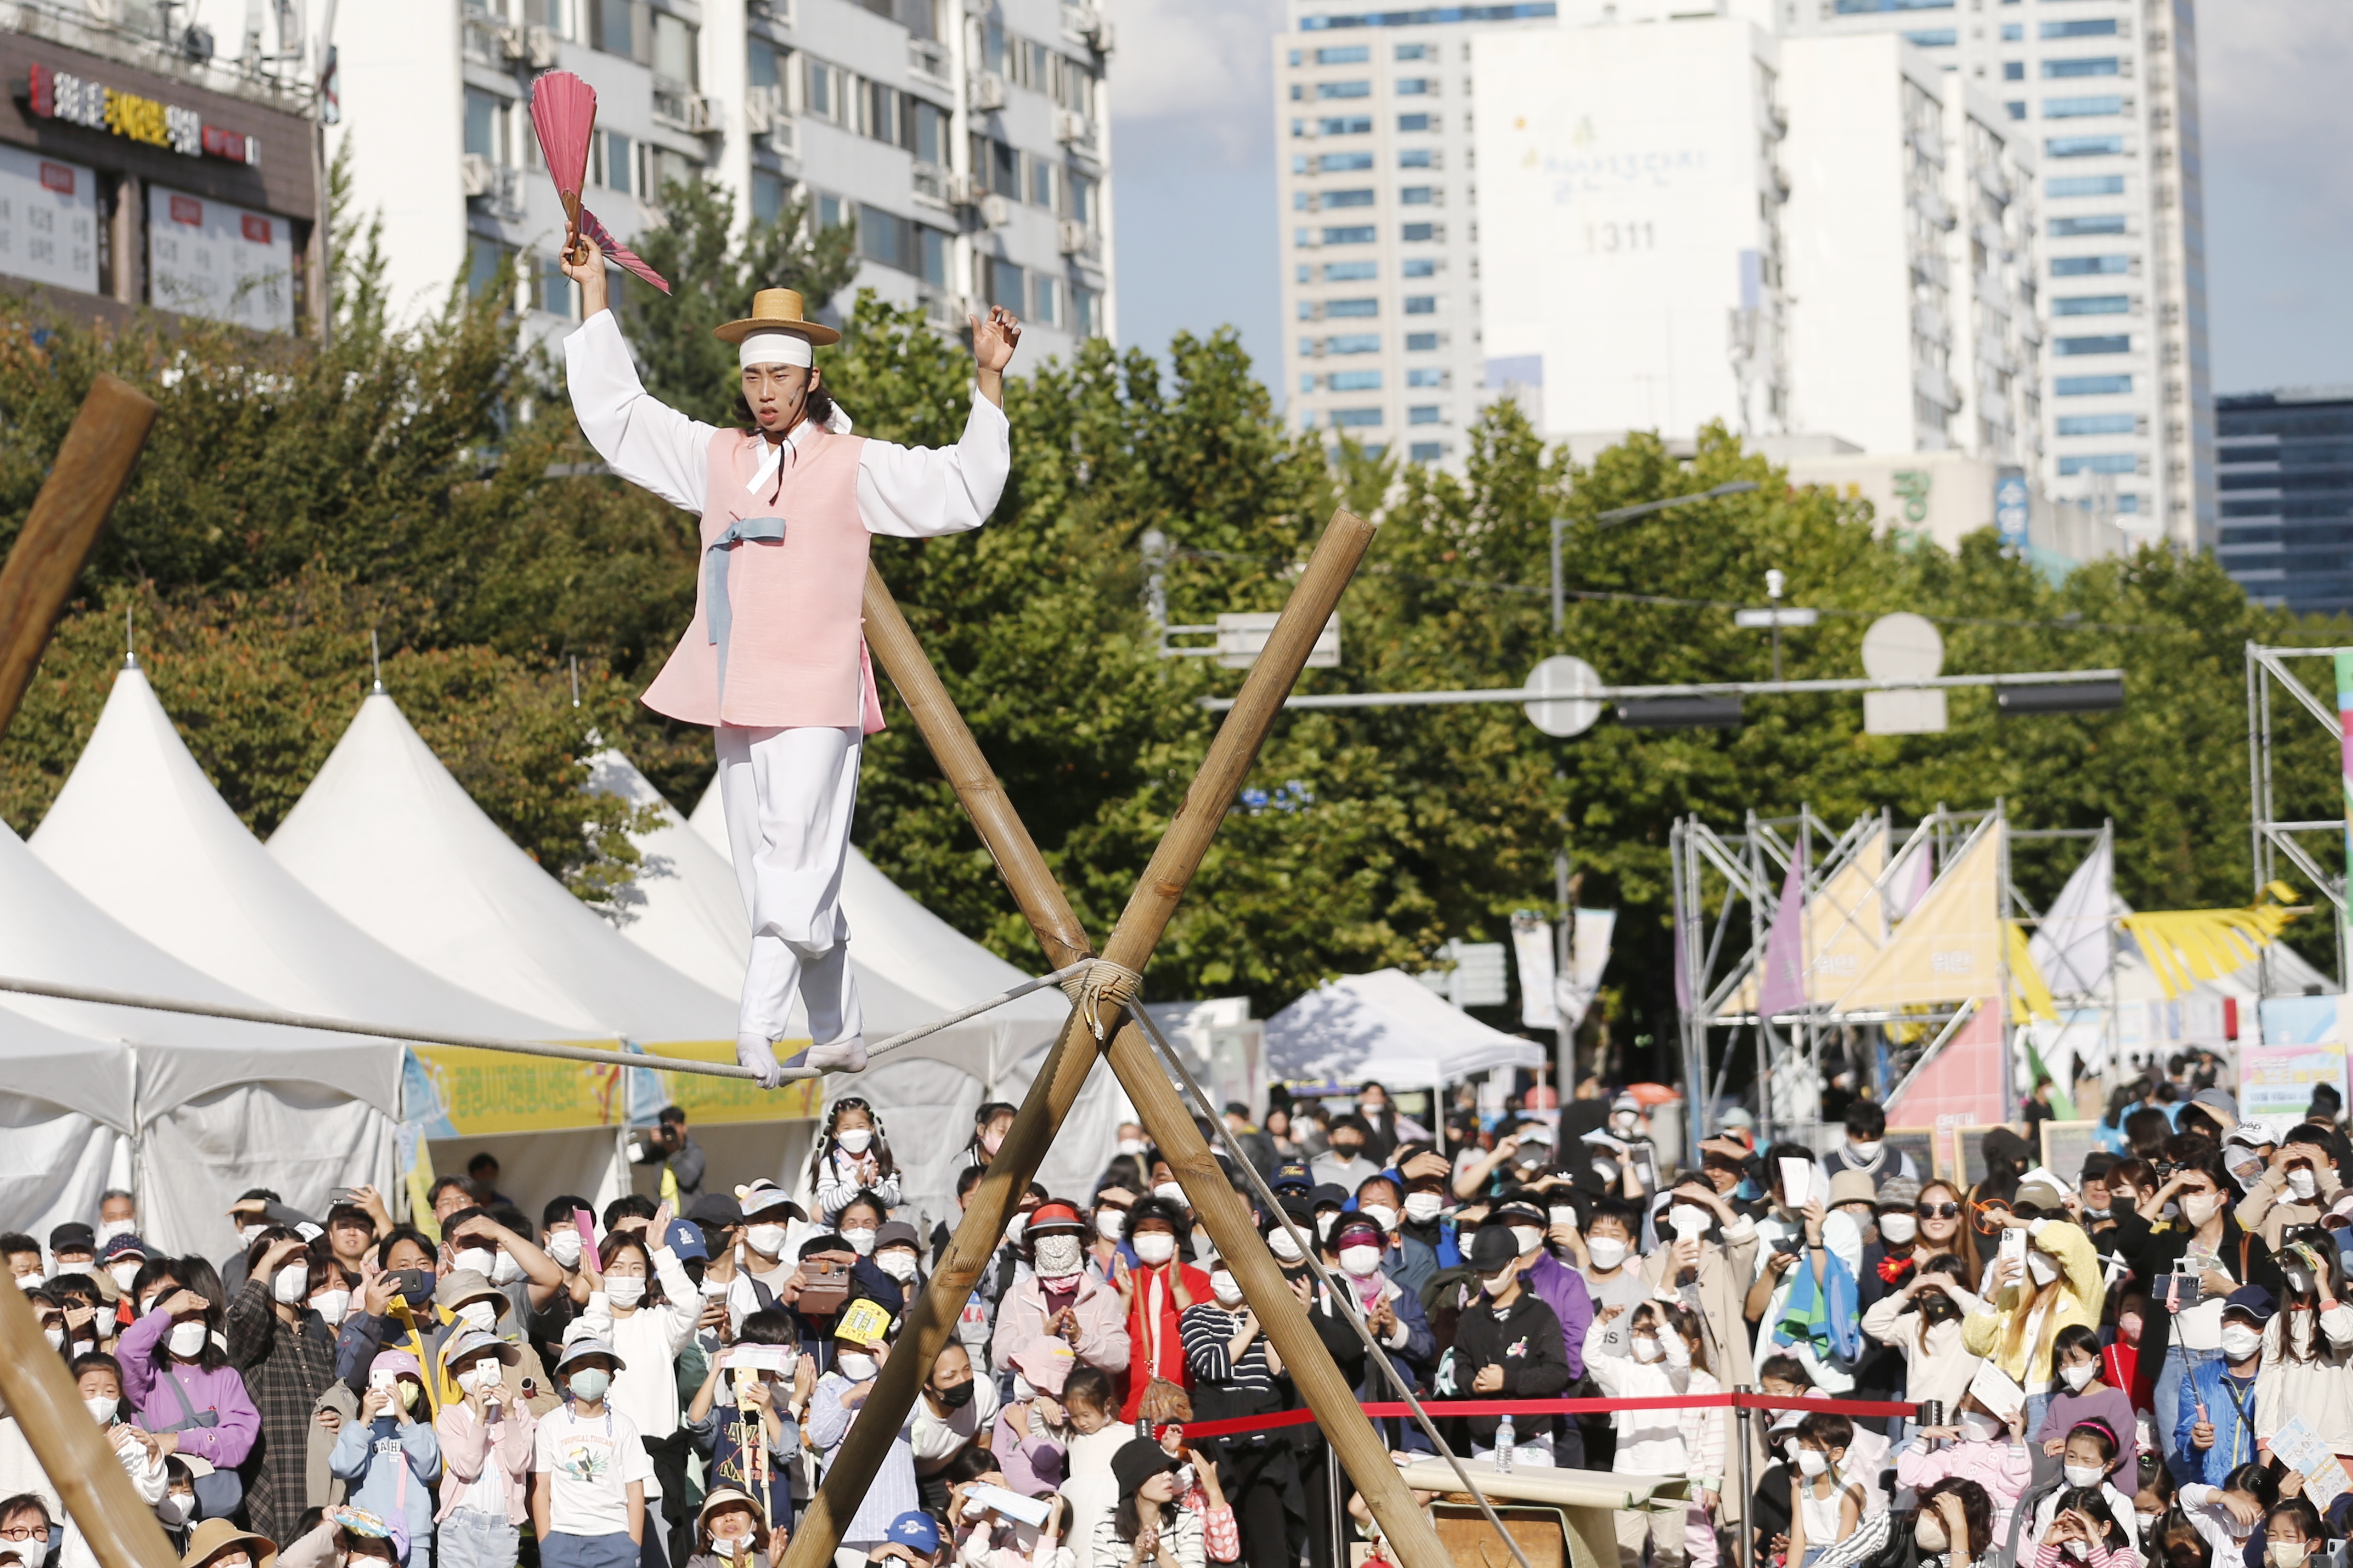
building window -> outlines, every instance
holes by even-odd
[[[651,66],[656,76],[690,89],[699,87],[699,67],[698,27],[680,17],[663,10],[651,13]]]
[[[1431,46],[1426,43],[1401,43],[1395,46],[1393,58],[1399,62],[1434,58],[1434,52]]]
[[[1439,89],[1436,79],[1428,78],[1407,78],[1398,79],[1395,84],[1395,91],[1398,96],[1433,96]]]
[[[1329,389],[1334,392],[1360,392],[1379,391],[1382,387],[1382,373],[1377,370],[1334,372],[1328,378]]]
[[[1063,320],[1060,305],[1062,286],[1057,279],[1040,276],[1035,279],[1033,313],[1034,320],[1044,325],[1060,326]]]
[[[2011,60],[2003,62],[2003,79],[2010,81],[2022,81],[2025,78],[2024,61]]]
[[[1320,205],[1326,208],[1350,208],[1373,206],[1375,200],[1375,192],[1369,188],[1355,188],[1324,192]]]
[[[1068,216],[1076,221],[1092,227],[1097,221],[1098,205],[1096,197],[1097,182],[1093,177],[1071,170],[1066,179],[1069,205]]]
[[[1335,334],[1325,340],[1325,353],[1332,354],[1351,354],[1378,353],[1381,341],[1377,333]]]
[[[1082,284],[1073,283],[1071,288],[1071,328],[1077,336],[1086,338],[1103,335],[1103,330],[1101,309],[1101,296],[1097,291]]]
[[[1327,245],[1371,244],[1376,240],[1376,229],[1371,226],[1328,226],[1323,229],[1323,244]]]
[[[1399,195],[1400,205],[1433,205],[1433,187],[1425,185],[1401,187]]]
[[[534,257],[533,265],[533,305],[540,310],[568,318],[575,316],[574,284],[563,271],[560,258],[551,256]]]
[[[2116,76],[2120,74],[2120,62],[2117,57],[2044,59],[2042,63],[2041,76],[2048,79],[2057,79]]]
[[[2135,454],[2121,453],[2061,457],[2059,460],[2059,472],[2063,477],[2084,473],[2105,474],[2133,474],[2139,471],[2140,458]]]
[[[773,225],[781,219],[789,198],[789,184],[782,176],[765,170],[754,169],[752,175],[751,189],[752,216],[756,223]]]
[[[507,164],[509,100],[501,97],[470,88],[464,93],[464,153],[482,157],[496,164]]]
[[[2132,258],[2120,255],[2104,255],[2052,258],[2052,276],[2060,277],[2110,275],[2125,275],[2132,271]]]
[[[786,80],[785,71],[789,68],[790,51],[761,38],[754,37],[749,41],[747,62],[747,83],[754,87],[776,87]]]
[[[1398,116],[1398,128],[1400,132],[1425,132],[1436,129],[1435,117],[1428,112],[1405,113]]]
[[[1367,134],[1373,130],[1370,116],[1328,117],[1321,119],[1318,123],[1319,134],[1324,136]]]
[[[691,185],[699,176],[699,165],[688,155],[650,143],[639,143],[642,161],[640,199],[659,203],[671,185]]]
[[[2127,353],[2130,349],[2129,334],[2057,338],[2053,342],[2053,353],[2060,357],[2078,357]]]
[[[592,142],[591,181],[600,186],[627,194],[635,190],[634,173],[635,154],[631,138],[618,132],[607,131],[598,133]]]
[[[813,59],[807,60],[804,103],[807,112],[818,119],[842,125],[850,124],[852,111],[852,78],[845,69]]]
[[[1373,318],[1378,316],[1377,300],[1372,297],[1328,300],[1324,306],[1324,313],[1327,317],[1338,319],[1354,318]]]
[[[1059,207],[1055,192],[1059,166],[1045,159],[1033,156],[1030,161],[1029,200],[1032,205],[1053,210]]]
[[[1447,384],[1448,372],[1440,367],[1421,367],[1409,370],[1407,383],[1409,387],[1444,387]]]
[[[2055,378],[2054,388],[2056,396],[2071,396],[2126,395],[2131,392],[2134,379],[2129,374],[2114,375],[2064,376]]]
[[[1401,230],[1401,240],[1409,243],[1430,242],[1442,237],[1438,225],[1427,222],[1403,224]]]
[[[1438,267],[1438,258],[1430,257],[1406,258],[1401,264],[1400,272],[1404,278],[1424,278],[1435,276]]]
[[[1441,422],[1441,410],[1440,405],[1417,405],[1408,408],[1408,418],[1410,425],[1435,425]]]
[[[1424,147],[1401,150],[1399,156],[1399,168],[1426,169],[1435,167],[1433,149]]]
[[[2047,197],[2060,199],[2124,195],[2126,178],[2120,174],[2110,174],[2053,177],[2045,182],[2044,189]]]
[[[2056,422],[2056,434],[2063,437],[2137,434],[2139,416],[2129,413],[2062,416]]]
[[[2121,135],[2048,138],[2045,142],[2046,155],[2054,158],[2066,158],[2105,155],[2123,155],[2126,151],[2126,139]]]
[[[1002,258],[985,257],[979,258],[983,276],[983,291],[987,303],[1018,312],[1027,309],[1026,279],[1022,267]]]
[[[2062,317],[2127,314],[2130,308],[2129,297],[2121,295],[2056,298],[2052,300],[2053,315]]]
[[[1441,461],[1443,455],[1443,445],[1437,442],[1418,442],[1410,445],[1409,451],[1409,461],[1419,464],[1428,464]]]
[[[1021,167],[1019,152],[1009,144],[976,135],[971,138],[971,167],[984,181],[989,192],[1018,200],[1021,195]]]
[[[948,112],[924,100],[910,96],[912,113],[908,118],[913,135],[908,146],[917,159],[934,165],[944,166],[948,161],[945,147],[949,136],[950,120]]]
[[[1368,79],[1318,82],[1315,86],[1315,97],[1320,100],[1352,100],[1371,97],[1371,84]]]
[[[2027,104],[2022,100],[2007,100],[2004,105],[2005,111],[2009,119],[2014,121],[2023,121],[2027,116]]]
[[[2118,22],[2114,18],[2045,21],[2040,26],[2040,37],[2045,40],[2088,37],[2111,37],[2118,35]]]
[[[1905,32],[1903,36],[1909,43],[1921,47],[1943,47],[1957,46],[1957,29],[1945,28]]]
[[[2094,236],[2118,236],[2126,233],[2126,221],[2124,214],[2058,217],[2051,218],[2048,231],[2052,237],[2076,237]]]
[[[1314,63],[1319,66],[1335,66],[1369,63],[1371,56],[1370,46],[1358,45],[1319,48],[1314,51]]]
[[[1326,174],[1347,172],[1368,171],[1373,168],[1374,159],[1369,150],[1324,154],[1319,161],[1317,172]]]
[[[1434,331],[1408,333],[1405,338],[1405,347],[1408,353],[1435,353],[1440,348],[1440,334]]]
[[[468,288],[470,295],[479,299],[490,291],[497,282],[500,268],[512,252],[494,239],[480,236],[470,236],[468,241]]]
[[[590,46],[596,50],[632,58],[637,58],[633,23],[635,7],[630,0],[583,0],[590,23]]]
[[[1403,310],[1406,315],[1424,315],[1437,313],[1437,298],[1433,296],[1407,296],[1403,301]]]
[[[1377,273],[1377,262],[1370,260],[1352,260],[1326,264],[1322,270],[1323,280],[1326,282],[1363,281],[1376,279]]]
[[[1377,408],[1359,408],[1356,409],[1338,409],[1331,411],[1328,420],[1332,427],[1344,429],[1379,427],[1384,422],[1383,411]]]
[[[849,221],[850,209],[840,196],[821,193],[816,196],[815,210],[818,226],[820,230],[842,226]]]

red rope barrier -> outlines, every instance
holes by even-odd
[[[1454,1416],[1547,1415],[1564,1414],[1611,1413],[1630,1410],[1742,1409],[1761,1410],[1796,1409],[1868,1416],[1915,1415],[1917,1403],[1790,1396],[1732,1392],[1715,1394],[1629,1398],[1577,1398],[1545,1400],[1425,1400],[1423,1408],[1434,1418]],[[1234,1436],[1313,1424],[1313,1411],[1295,1410],[1261,1416],[1181,1424],[1187,1438]],[[1409,1405],[1396,1402],[1365,1402],[1364,1411],[1374,1417],[1400,1417],[1411,1415]]]

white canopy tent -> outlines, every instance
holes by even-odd
[[[379,942],[454,985],[566,1028],[656,1047],[665,1042],[733,1041],[734,1001],[661,963],[617,934],[513,843],[466,794],[384,691],[369,695],[343,737],[268,846],[271,856],[320,899]]]
[[[1345,1083],[1377,1080],[1392,1088],[1433,1089],[1498,1067],[1539,1068],[1549,1059],[1545,1047],[1491,1027],[1451,1005],[1399,969],[1386,968],[1365,974],[1330,980],[1278,1012],[1264,1024],[1269,1076],[1282,1080]]]
[[[902,1048],[856,1078],[828,1078],[828,1094],[858,1093],[881,1110],[907,1199],[935,1218],[954,1213],[953,1193],[977,1106],[986,1100],[1021,1100],[1069,1012],[1060,992],[1037,992]],[[840,900],[852,933],[850,949],[871,1040],[913,1027],[1020,983],[1029,975],[955,929],[902,890],[853,847],[844,871]],[[1115,1150],[1117,1123],[1132,1114],[1113,1074],[1095,1072],[1039,1169],[1039,1180],[1056,1194],[1092,1197],[1093,1183]],[[692,850],[672,839],[661,840],[681,879],[699,879],[708,904],[733,897],[734,931],[748,933],[714,781],[691,818]],[[724,954],[740,978],[746,936],[729,934]]]
[[[390,1184],[403,1048],[395,1043],[132,1008],[100,1006],[16,995],[0,1011],[0,1037],[32,1047],[0,1094],[0,1115],[30,1147],[42,1140],[56,1169],[104,1170],[117,1183],[130,1173],[134,1132],[143,1236],[164,1247],[220,1256],[235,1244],[226,1208],[245,1185],[269,1185],[295,1207],[322,1215],[335,1186]],[[112,920],[59,879],[12,832],[0,826],[0,973],[37,981],[248,1007],[262,1004],[176,959]],[[37,1115],[8,1097],[56,1106],[86,1125]],[[97,1187],[81,1197],[59,1217],[93,1218]],[[76,1074],[90,1079],[74,1100],[64,1096]],[[40,1041],[51,1047],[43,1068]]]
[[[188,750],[140,668],[125,665],[84,752],[29,843],[42,862],[116,921],[205,974],[280,1008],[374,1024],[525,1039],[578,1038],[582,1034],[461,990],[388,949],[336,912],[278,863],[217,794]]]

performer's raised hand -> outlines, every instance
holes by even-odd
[[[1001,306],[993,306],[985,321],[977,316],[970,317],[976,365],[976,382],[981,394],[1001,408],[1003,403],[1002,374],[1010,363],[1020,338],[1021,327],[1016,316]]]
[[[577,240],[577,250],[584,259],[575,262],[570,251],[560,253],[560,266],[565,275],[580,285],[582,292],[582,317],[584,321],[608,307],[608,283],[604,256],[600,247],[584,236]]]

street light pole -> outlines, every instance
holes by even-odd
[[[1652,513],[1694,502],[1756,491],[1760,488],[1756,481],[1734,481],[1705,491],[1604,511],[1595,519],[1599,527],[1611,527]],[[1565,593],[1563,562],[1563,532],[1572,520],[1556,515],[1550,520],[1550,596],[1552,630],[1556,634],[1565,628]]]

